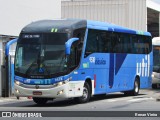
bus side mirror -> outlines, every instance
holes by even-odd
[[[71,49],[71,47],[72,43],[79,40],[79,38],[72,38],[68,40],[65,44],[65,53],[66,55],[70,55]]]

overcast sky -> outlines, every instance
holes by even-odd
[[[160,0],[152,0],[154,1],[160,4]]]

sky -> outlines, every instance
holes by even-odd
[[[160,0],[152,0],[154,1],[160,4]]]
[[[22,28],[26,25],[34,21],[40,20],[49,19],[61,18],[61,1],[59,0],[47,0],[47,2],[44,0],[0,0],[0,16],[1,14],[0,21],[0,34],[3,35],[7,35],[18,36]]]

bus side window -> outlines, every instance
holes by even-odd
[[[125,34],[125,53],[131,53],[132,51],[132,46],[129,34]]]
[[[139,52],[138,47],[138,43],[137,36],[135,35],[131,35],[131,40],[133,45],[132,46],[132,53],[137,54]]]
[[[151,37],[144,36],[143,40],[144,38],[145,49],[145,53],[148,54],[149,54],[152,49],[152,42]]]
[[[89,55],[98,51],[98,47],[97,42],[98,41],[97,34],[96,30],[89,30],[88,33],[86,46],[85,51],[85,57],[87,57]]]
[[[111,47],[112,45],[111,53],[115,53],[119,51],[117,49],[118,45],[118,42],[119,40],[117,36],[117,33],[112,33],[111,40]]]
[[[105,53],[106,53],[110,52],[112,47],[111,44],[111,37],[110,36],[111,32],[106,31],[102,31],[100,34],[100,42],[99,40],[100,44],[99,42],[100,48],[101,46],[100,52]]]

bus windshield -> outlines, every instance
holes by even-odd
[[[15,73],[24,74],[29,76],[32,75],[50,75],[58,73],[66,72],[67,70],[67,62],[65,56],[65,43],[68,38],[66,33],[54,33],[50,34],[44,33],[46,34],[22,34],[19,39],[19,41],[17,44],[16,54],[15,63]]]
[[[153,57],[154,63],[153,68],[153,72],[160,72],[160,58],[159,60],[160,56],[160,46],[154,46],[153,49]]]

